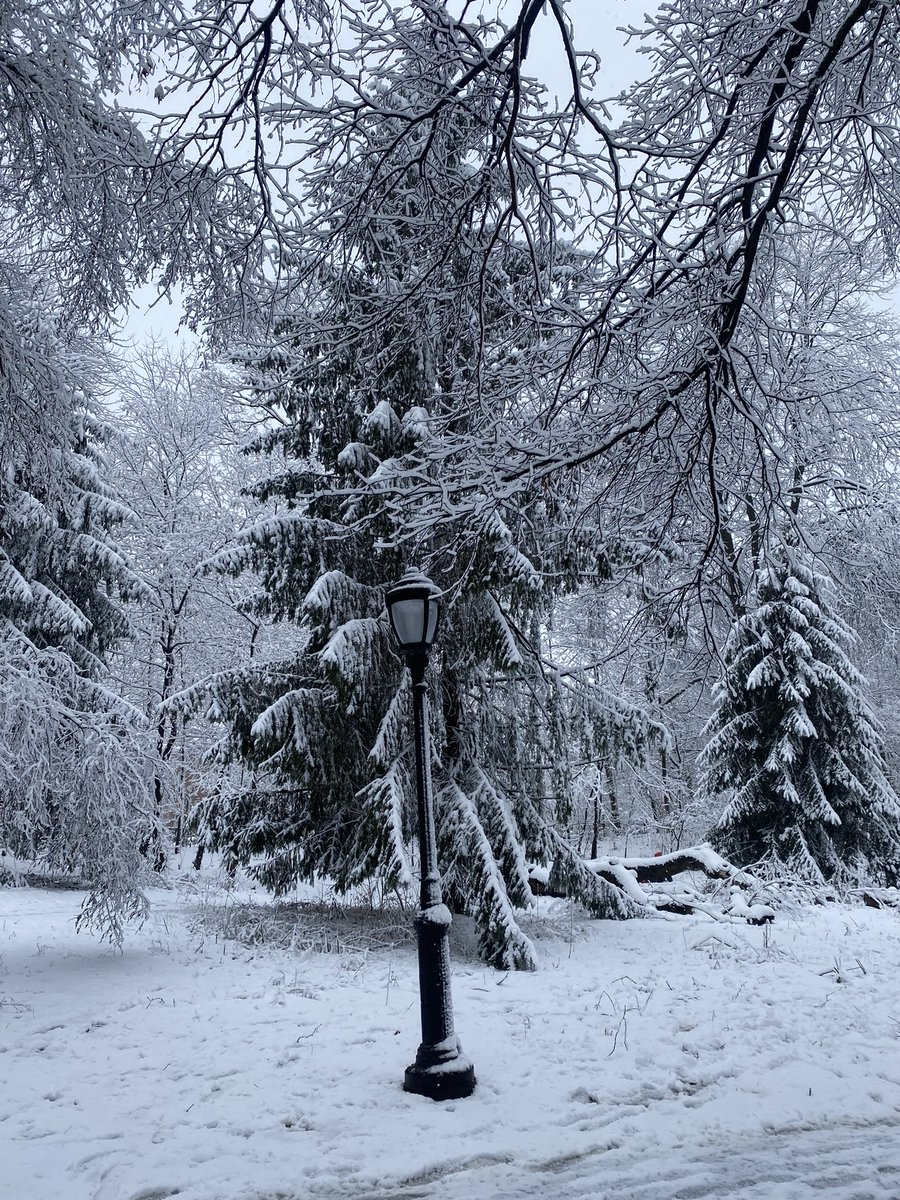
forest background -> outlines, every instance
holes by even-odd
[[[898,13],[890,2],[810,0],[762,6],[682,0],[643,20],[630,39],[645,52],[637,82],[610,86],[603,50],[584,42],[574,10],[556,0],[487,7],[438,3],[180,3],[10,4],[0,18],[2,251],[0,255],[0,839],[11,860],[79,872],[93,890],[84,914],[116,939],[174,846],[190,837],[281,894],[312,878],[401,892],[415,875],[408,680],[389,639],[383,589],[416,564],[442,588],[445,616],[430,686],[441,865],[449,904],[476,917],[483,957],[496,965],[533,966],[535,953],[516,915],[530,903],[535,864],[597,916],[635,916],[642,899],[595,868],[603,849],[671,850],[709,835],[741,869],[818,888],[896,884],[900,868],[900,728],[897,723],[897,329],[876,298],[894,284],[898,245]],[[138,285],[176,299],[197,344],[124,353],[110,335]],[[560,66],[547,89],[549,47]]]

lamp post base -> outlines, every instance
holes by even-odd
[[[473,1064],[462,1053],[458,1042],[454,1037],[452,1046],[442,1042],[435,1046],[420,1045],[415,1063],[405,1070],[403,1086],[405,1091],[425,1096],[436,1101],[465,1098],[473,1092],[476,1082]]]

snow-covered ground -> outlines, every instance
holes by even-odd
[[[480,1080],[472,1098],[440,1104],[402,1092],[399,1081],[419,1042],[414,948],[363,949],[345,936],[338,954],[243,945],[198,924],[194,898],[179,891],[156,893],[152,918],[117,954],[71,924],[81,898],[70,892],[0,889],[0,1195],[5,1200],[273,1200],[409,1198],[688,1200],[714,1198],[900,1198],[900,918],[895,912],[833,906],[784,915],[768,929],[689,918],[576,924],[572,941],[558,907],[540,943],[544,969],[534,974],[500,974],[456,954],[453,982],[457,1027]]]

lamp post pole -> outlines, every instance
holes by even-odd
[[[387,597],[391,622],[409,666],[412,682],[420,876],[420,898],[416,921],[422,1040],[414,1062],[405,1071],[403,1089],[438,1100],[462,1098],[471,1094],[476,1083],[473,1064],[464,1056],[454,1030],[450,978],[449,937],[451,914],[443,902],[438,866],[430,772],[430,758],[426,703],[427,686],[425,679],[430,643],[437,626],[437,611],[428,607],[436,603],[436,588],[420,576],[407,576]],[[415,643],[404,639],[404,625],[397,615],[396,600],[411,601],[414,586],[422,593],[421,631]]]

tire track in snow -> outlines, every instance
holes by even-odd
[[[319,1200],[463,1200],[476,1196],[499,1200],[544,1200],[551,1195],[557,1200],[718,1200],[725,1195],[731,1200],[900,1200],[900,1116],[872,1125],[844,1125],[781,1130],[751,1138],[709,1141],[702,1147],[649,1147],[641,1137],[629,1146],[627,1137],[557,1158],[522,1162],[500,1153],[492,1163],[486,1155],[434,1166],[409,1177],[362,1192],[314,1193]]]

